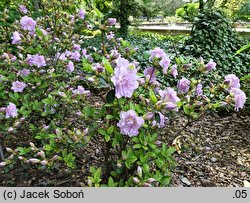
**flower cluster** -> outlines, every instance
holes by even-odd
[[[143,118],[137,116],[136,112],[134,110],[130,110],[126,112],[122,111],[120,114],[120,120],[118,124],[117,125],[120,129],[121,130],[121,134],[130,136],[130,137],[138,135],[139,131],[138,130],[144,123],[144,122]]]
[[[130,64],[129,61],[123,58],[118,58],[117,62],[117,66],[115,69],[115,73],[111,80],[115,86],[115,94],[117,98],[125,97],[129,98],[132,97],[134,90],[138,88],[139,84],[137,80],[138,80],[137,73],[136,75],[137,71],[135,68],[134,64]]]
[[[23,30],[31,31],[34,32],[35,30],[35,29],[37,22],[30,17],[26,16],[25,16],[20,19],[20,23],[22,27]]]
[[[36,66],[39,68],[45,66],[46,66],[46,62],[44,57],[43,55],[35,54],[37,55],[32,55],[28,54],[26,59],[27,63],[31,66],[35,65]]]
[[[226,76],[225,77],[225,84],[227,84],[229,88],[228,89],[229,92],[233,95],[235,103],[235,110],[238,111],[243,108],[246,101],[246,95],[240,88],[240,82],[239,78],[235,75],[234,74],[230,74]]]
[[[161,100],[164,105],[165,103],[166,109],[171,111],[173,110],[177,110],[177,102],[181,100],[180,99],[177,95],[177,92],[173,89],[169,87],[165,90],[159,90],[159,95],[161,96]]]

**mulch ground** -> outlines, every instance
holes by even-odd
[[[180,154],[176,153],[174,157],[176,161],[176,166],[173,172],[171,186],[176,187],[202,187],[208,186],[213,187],[219,186],[234,187],[243,186],[243,181],[250,181],[250,114],[242,114],[219,115],[207,116],[198,121],[194,122],[177,137],[173,137],[174,131],[182,128],[186,121],[180,119],[174,124],[175,128],[166,128],[162,137],[162,141],[170,144],[174,142],[179,146]],[[83,186],[87,185],[86,180],[86,176],[88,176],[88,170],[91,165],[97,165],[104,161],[99,145],[98,140],[92,140],[84,150],[79,152],[83,159],[77,159],[77,170],[70,171],[59,165],[56,170],[49,173],[43,172],[31,167],[25,167],[18,165],[6,174],[0,168],[0,186],[69,186]],[[6,143],[3,143],[4,148]]]

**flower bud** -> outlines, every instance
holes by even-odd
[[[11,127],[7,129],[9,130],[8,131],[9,133],[14,131],[14,129],[15,128]]]
[[[10,153],[13,153],[13,150],[10,148],[6,148],[6,151]]]
[[[144,114],[144,119],[146,120],[150,120],[154,117],[154,113],[152,112],[148,112],[148,114],[147,112],[145,116]]]
[[[87,135],[89,130],[89,128],[87,128],[83,131],[84,135]]]
[[[23,156],[19,156],[18,159],[20,160],[24,160],[25,158]]]
[[[139,177],[142,177],[142,169],[139,165],[137,168],[137,173]]]
[[[0,167],[2,167],[6,166],[7,163],[5,162],[0,162]]]
[[[48,165],[48,161],[46,160],[42,160],[44,161],[39,162],[44,166]]]
[[[44,151],[41,150],[41,151],[36,154],[42,158],[45,158],[45,154]]]
[[[35,148],[35,147],[34,143],[30,142],[30,146],[34,148]]]
[[[54,161],[58,159],[58,155],[56,155],[51,159]]]
[[[156,181],[154,178],[150,178],[146,181],[149,183],[152,183]]]
[[[136,185],[137,184],[141,181],[136,177],[133,177],[133,181]]]
[[[31,158],[30,160],[29,158],[29,162],[33,163],[34,164],[42,162],[40,160],[35,158]]]
[[[149,183],[144,183],[143,186],[146,187],[151,187],[153,186]]]

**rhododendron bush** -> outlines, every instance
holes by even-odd
[[[148,51],[148,67],[144,68],[136,61],[132,59],[137,50],[128,46],[123,39],[115,37],[114,27],[116,20],[112,18],[108,19],[102,19],[102,15],[96,10],[85,10],[81,8],[71,13],[67,13],[62,10],[58,14],[61,18],[55,18],[55,15],[32,18],[25,6],[20,5],[20,17],[10,28],[5,42],[1,44],[0,95],[0,123],[1,139],[16,139],[26,144],[17,143],[15,150],[7,146],[6,158],[0,164],[6,171],[17,163],[31,166],[41,170],[49,171],[60,166],[71,168],[77,168],[76,160],[80,160],[89,154],[80,154],[76,151],[87,147],[87,143],[98,140],[104,159],[100,165],[93,165],[89,170],[91,175],[86,178],[86,184],[93,186],[107,185],[112,186],[165,186],[169,184],[171,179],[170,171],[175,163],[172,156],[176,149],[161,139],[161,134],[166,126],[171,124],[176,115],[186,117],[190,120],[200,118],[209,112],[221,108],[229,108],[233,106],[236,111],[242,109],[246,100],[246,95],[240,88],[239,78],[232,74],[227,76],[219,82],[212,82],[208,78],[216,68],[216,62],[209,58],[206,65],[202,58],[192,65],[183,63],[177,57],[173,59],[159,47]],[[102,42],[99,47],[82,47],[83,42],[90,34],[102,36]],[[189,66],[196,66],[194,71],[187,74]],[[99,105],[94,105],[94,100],[98,95]],[[4,20],[8,19],[8,11],[5,11]]]

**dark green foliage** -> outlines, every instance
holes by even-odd
[[[230,22],[221,11],[209,11],[207,10],[197,16],[194,21],[194,26],[191,32],[190,39],[189,37],[181,51],[187,55],[192,55],[195,57],[203,57],[206,63],[209,59],[213,59],[217,64],[217,70],[223,75],[230,73],[233,73],[240,77],[245,75],[250,72],[250,66],[249,68],[250,59],[250,55],[246,52],[235,55],[236,51],[246,44],[246,40],[241,39],[233,28]]]

